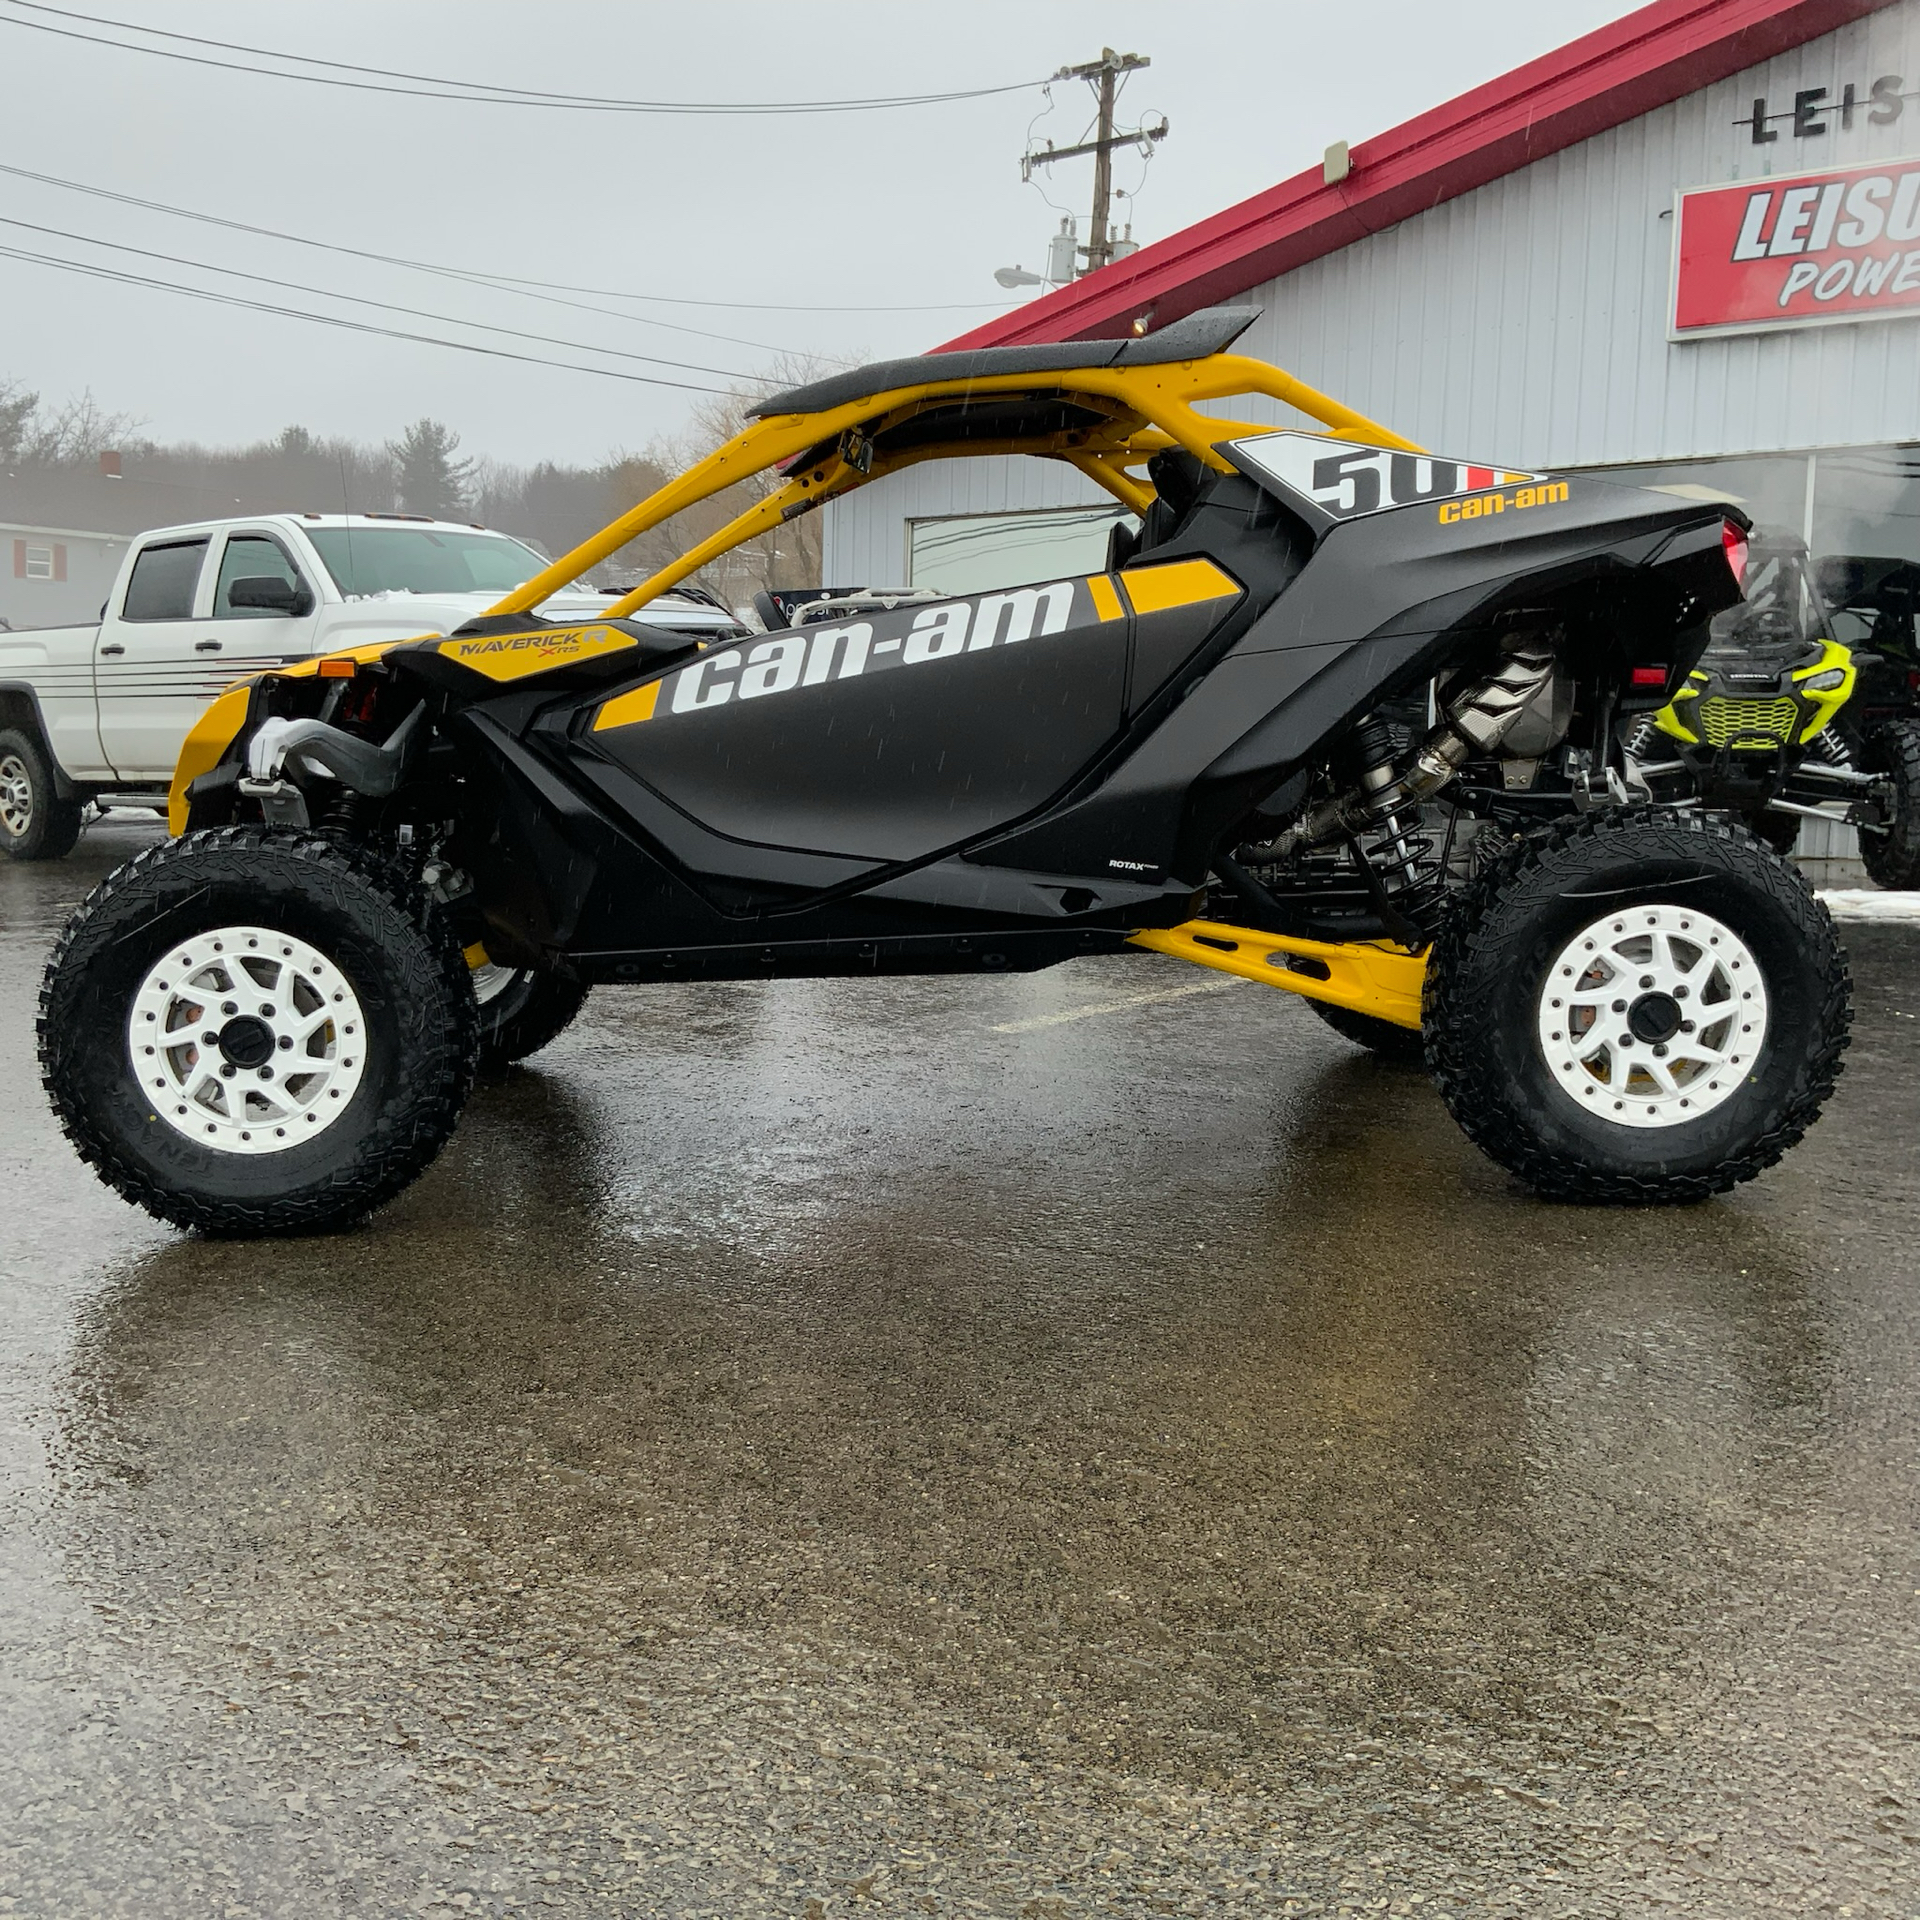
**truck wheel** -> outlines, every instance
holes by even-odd
[[[479,1011],[479,1071],[494,1074],[544,1048],[574,1020],[587,996],[588,986],[552,974],[485,964],[472,970],[472,984]]]
[[[1306,1003],[1322,1021],[1344,1038],[1371,1051],[1382,1059],[1399,1065],[1418,1066],[1424,1062],[1424,1039],[1420,1031],[1308,997]]]
[[[56,792],[51,761],[40,741],[24,731],[10,729],[0,731],[0,851],[22,861],[60,859],[72,850],[80,835],[83,806],[78,799],[62,800]]]
[[[125,1197],[167,1222],[221,1236],[308,1233],[343,1228],[404,1189],[449,1138],[473,1080],[477,1016],[459,941],[406,876],[367,853],[303,835],[249,826],[199,831],[146,850],[99,885],[77,911],[48,962],[37,1025],[43,1079],[64,1128],[84,1159]]]
[[[1518,843],[1468,886],[1432,950],[1423,994],[1428,1057],[1441,1095],[1469,1139],[1548,1197],[1615,1203],[1693,1202],[1755,1176],[1799,1140],[1832,1090],[1851,1022],[1848,970],[1829,917],[1801,875],[1731,822],[1684,811],[1578,816]]]
[[[1887,890],[1909,890],[1920,886],[1920,719],[1901,717],[1883,724],[1867,738],[1863,760],[1864,770],[1890,776],[1894,792],[1894,816],[1885,833],[1862,830],[1859,835],[1863,863],[1875,885]]]

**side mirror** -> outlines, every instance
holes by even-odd
[[[312,610],[312,596],[304,585],[275,576],[248,576],[235,579],[228,589],[227,600],[230,608],[262,611],[297,618]]]

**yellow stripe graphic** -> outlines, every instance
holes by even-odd
[[[1242,590],[1234,580],[1209,561],[1198,559],[1125,572],[1120,576],[1135,612],[1141,614],[1237,595]]]
[[[601,708],[594,723],[595,732],[646,721],[652,719],[662,683],[656,680],[612,699]]]
[[[1104,622],[1124,617],[1117,592],[1111,579],[1104,574],[1090,577],[1087,583],[1093,604],[1100,620]]]

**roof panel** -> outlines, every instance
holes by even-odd
[[[1328,187],[1318,166],[951,341],[941,351],[1126,336],[1140,317],[1160,328],[1204,306],[1227,302],[1250,288],[1880,9],[1896,0],[1657,0],[1650,5],[1353,148],[1349,179]]]

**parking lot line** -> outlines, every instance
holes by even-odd
[[[1245,984],[1237,979],[1223,978],[1180,987],[1136,994],[1105,1002],[1095,1003],[1016,1021],[993,1025],[989,1030],[996,1033],[1010,1034],[1029,1032],[1155,1003],[1170,1001]]]

